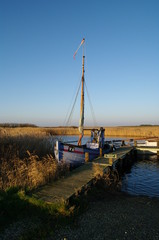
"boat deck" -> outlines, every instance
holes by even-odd
[[[108,154],[104,157],[99,157],[94,160],[91,162],[86,163],[70,172],[67,176],[44,186],[36,190],[33,194],[34,197],[42,200],[48,203],[56,202],[61,201],[66,201],[77,192],[83,188],[87,187],[92,182],[95,177],[96,173],[100,171],[104,171],[107,167],[112,166],[113,162],[120,159],[124,158],[132,149],[132,147],[121,147],[121,148],[112,153]]]

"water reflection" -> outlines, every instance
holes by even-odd
[[[122,178],[122,191],[132,195],[143,195],[153,197],[159,197],[159,162],[156,155],[150,156],[142,156],[142,154],[136,162],[135,162],[130,171],[125,173],[125,174]]]

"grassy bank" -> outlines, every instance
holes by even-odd
[[[58,203],[49,204],[49,205],[44,202],[38,200],[27,195],[24,190],[20,190],[17,188],[11,188],[5,191],[0,191],[0,239],[13,239],[17,240],[19,239],[23,240],[28,239],[42,239],[58,224],[62,225],[63,224],[70,221],[73,213],[74,208],[70,208],[62,202]]]

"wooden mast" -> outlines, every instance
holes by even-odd
[[[83,50],[82,65],[82,76],[81,80],[82,84],[81,89],[81,99],[80,114],[79,129],[79,134],[80,132],[79,136],[78,145],[81,145],[81,142],[83,135],[84,119],[84,58],[85,60],[84,51],[84,44],[83,45]],[[83,44],[85,41],[85,40],[83,37]]]

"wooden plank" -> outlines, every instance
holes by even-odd
[[[94,179],[95,175],[98,171],[102,171],[113,164],[113,162],[110,162],[109,159],[103,157],[99,157],[97,158],[91,162],[86,163],[80,167],[75,169],[71,172],[65,177],[44,186],[40,188],[33,193],[33,196],[49,203],[58,201],[62,200],[66,201],[68,199],[80,189],[81,189],[86,186]],[[116,151],[114,154],[116,154],[118,158],[122,156],[131,151],[132,148],[127,148],[123,147],[122,149]],[[115,160],[117,160],[116,157]]]
[[[67,176],[64,178],[58,180],[42,187],[33,193],[33,196],[37,198],[45,201],[48,202],[60,201],[61,199],[66,200],[70,197],[79,189],[80,189],[90,182],[95,176],[95,165],[93,164],[99,165],[101,169],[103,169],[111,164],[105,164],[103,165],[97,162],[97,163],[90,162],[78,168],[73,171]]]
[[[105,157],[113,160],[114,161],[118,161],[116,160],[122,159],[134,148],[132,147],[120,147],[120,148],[116,150],[113,154],[105,154],[107,155],[103,157]]]

